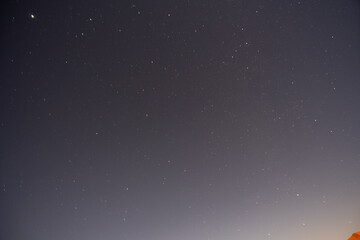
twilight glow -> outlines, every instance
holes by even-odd
[[[360,229],[360,40],[360,1],[348,0],[291,1],[249,0],[127,0],[29,1],[4,1],[2,9],[0,92],[0,187],[0,239],[13,240],[239,240],[345,240]]]

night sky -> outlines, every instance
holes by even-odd
[[[15,0],[1,2],[0,108],[0,238],[6,240],[263,240],[346,239],[360,229],[360,2],[355,0],[251,0],[122,0],[32,1]]]

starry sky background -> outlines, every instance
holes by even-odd
[[[346,239],[354,232],[360,230],[360,19],[359,1],[351,0],[338,1],[332,0],[301,1],[285,0],[183,0],[179,1],[151,0],[26,1],[18,0],[1,2],[0,141],[0,239],[105,240],[200,240],[322,239],[331,240]]]

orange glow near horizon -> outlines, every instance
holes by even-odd
[[[347,240],[360,240],[360,231],[355,233]]]

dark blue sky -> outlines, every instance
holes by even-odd
[[[214,0],[152,1],[26,1],[19,0],[2,2],[1,26],[0,117],[0,239],[107,240],[225,240],[345,239],[360,228],[360,93],[360,13],[358,1],[269,1]]]

